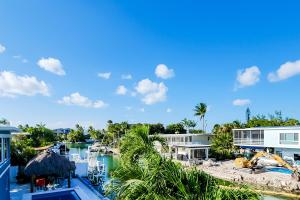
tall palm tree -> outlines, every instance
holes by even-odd
[[[199,104],[195,106],[194,110],[195,114],[194,115],[199,117],[200,119],[200,123],[202,119],[203,125],[203,130],[205,133],[205,117],[207,110],[207,105],[204,103],[199,103]]]

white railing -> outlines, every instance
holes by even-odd
[[[234,138],[234,141],[233,141],[235,145],[262,145],[264,144],[264,140],[262,139],[248,139]]]
[[[196,144],[201,145],[210,145],[208,143],[200,142],[168,142],[168,145],[192,145]]]
[[[280,144],[284,144],[297,145],[299,144],[299,141],[291,140],[280,140]]]

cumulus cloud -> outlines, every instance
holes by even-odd
[[[58,100],[59,105],[60,104],[69,105],[74,105],[89,108],[103,108],[108,106],[108,104],[107,104],[101,100],[92,101],[87,97],[80,95],[80,93],[78,92],[76,92],[69,95],[70,96],[65,96],[60,100]]]
[[[132,75],[130,74],[124,74],[120,77],[125,80],[129,80],[132,79]]]
[[[101,79],[106,79],[106,80],[110,78],[111,76],[111,72],[107,72],[103,73],[98,73],[98,77],[103,78]]]
[[[260,78],[260,74],[261,74],[260,70],[257,66],[254,66],[247,68],[243,70],[239,70],[237,74],[237,80],[238,84],[237,87],[240,88],[241,88],[254,85],[258,82],[259,82]]]
[[[55,58],[49,57],[47,58],[40,58],[42,59],[38,60],[37,65],[41,68],[45,70],[60,76],[62,76],[66,74],[63,68],[63,66],[60,60]]]
[[[38,80],[36,77],[32,76],[26,76],[28,75],[23,76],[19,76],[14,73],[14,72],[7,71],[3,71],[1,72],[0,73],[0,96],[13,97],[20,95],[29,96],[33,96],[39,94],[46,96],[50,95],[49,89],[46,83],[43,81]]]
[[[233,105],[236,106],[243,106],[251,104],[251,101],[248,99],[236,99],[233,101]]]
[[[169,113],[173,112],[172,111],[172,109],[171,108],[167,108],[166,112]]]
[[[153,82],[152,81],[148,79],[144,79],[139,82],[135,89],[137,92],[143,96],[142,100],[145,104],[149,105],[165,101],[167,97],[166,95],[168,90],[168,89],[163,82],[159,83]]]
[[[120,87],[119,85],[116,91],[116,94],[121,95],[126,95],[128,90],[127,89],[124,85],[120,85]]]
[[[3,54],[6,49],[6,47],[1,44],[0,45],[0,55],[2,52]]]
[[[294,62],[287,62],[281,65],[277,71],[276,72],[272,72],[268,74],[268,80],[271,82],[275,82],[284,80],[297,75],[300,74],[300,60],[298,60]]]
[[[173,77],[174,76],[175,76],[174,70],[173,69],[169,69],[166,65],[162,64],[158,64],[155,70],[155,72],[156,76],[163,79],[168,79]]]

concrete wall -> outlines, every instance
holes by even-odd
[[[9,200],[10,198],[10,179],[9,181],[10,177],[9,172],[10,172],[9,167],[10,162],[5,162],[7,163],[3,163],[0,167],[0,199],[3,200]]]
[[[266,129],[265,131],[264,129],[264,146],[267,147],[287,148],[299,148],[300,150],[299,140],[297,145],[285,144],[280,144],[280,133],[298,133],[300,139],[300,130],[283,130],[285,129],[280,130],[270,129],[271,130]]]

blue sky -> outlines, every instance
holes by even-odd
[[[266,1],[165,1],[117,1],[111,0],[89,1],[34,0],[26,1],[0,1],[0,116],[8,119],[15,125],[22,123],[36,124],[42,122],[53,128],[60,127],[71,127],[78,122],[86,126],[91,124],[97,127],[104,127],[108,119],[115,121],[162,123],[179,122],[184,118],[197,119],[193,115],[193,107],[201,101],[210,106],[207,115],[207,125],[209,130],[215,123],[222,123],[234,120],[245,120],[245,111],[248,105],[253,114],[268,114],[280,109],[286,116],[300,118],[299,94],[300,72],[300,26],[299,1],[278,1],[270,3]],[[122,75],[126,76],[131,75],[131,79],[122,79]],[[119,95],[116,91],[120,86]]]

